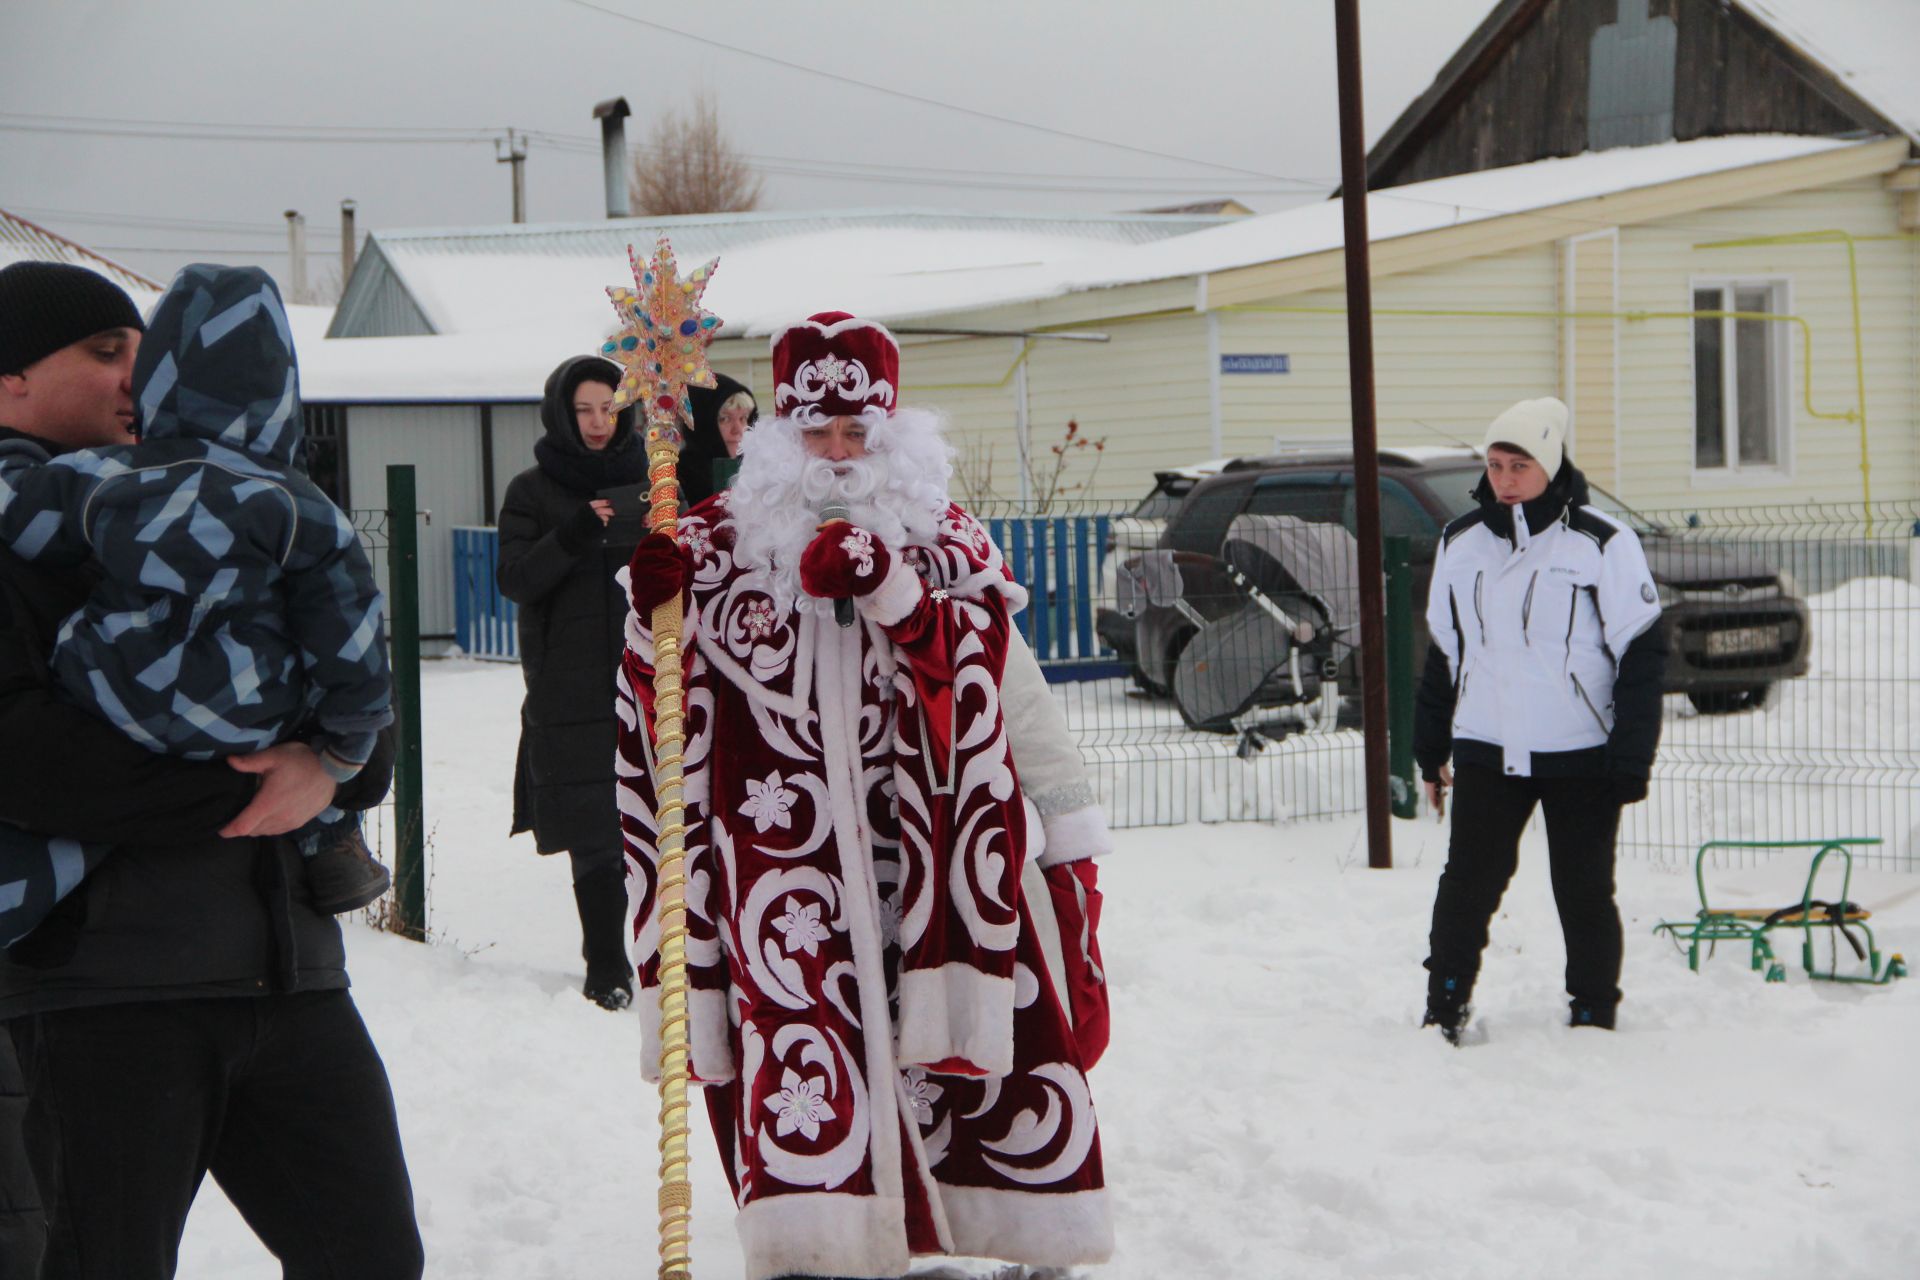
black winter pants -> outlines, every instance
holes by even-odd
[[[1517,867],[1519,838],[1537,803],[1544,811],[1548,840],[1551,881],[1566,947],[1566,986],[1570,997],[1608,1008],[1618,1001],[1623,935],[1615,902],[1614,859],[1620,808],[1605,779],[1589,777],[1513,777],[1483,766],[1463,765],[1456,770],[1450,845],[1433,910],[1428,966],[1434,990],[1446,977],[1456,977],[1461,995],[1471,990],[1487,940],[1489,924]]]
[[[27,1097],[11,1039],[0,1033],[0,1278],[24,1277],[28,1280],[38,1275],[46,1240],[46,1213],[24,1143]]]
[[[419,1280],[425,1264],[386,1071],[347,991],[162,1000],[23,1015],[7,1022],[28,1086],[27,1144],[52,1220],[43,1280],[165,1280],[175,1274],[179,1241],[196,1191],[208,1171],[281,1265],[286,1280]]]

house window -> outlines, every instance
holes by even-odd
[[[1788,454],[1788,331],[1783,322],[1739,317],[1784,314],[1788,306],[1785,280],[1696,283],[1693,290],[1694,311],[1723,313],[1694,319],[1695,470],[1727,473],[1782,466]]]

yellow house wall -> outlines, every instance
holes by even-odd
[[[1552,312],[1557,306],[1559,254],[1555,246],[1543,245],[1509,253],[1466,260],[1373,281],[1376,408],[1379,439],[1384,447],[1478,443],[1488,421],[1518,398],[1560,394],[1560,338],[1552,318],[1394,315],[1395,310]],[[1285,375],[1226,375],[1221,378],[1226,452],[1258,454],[1278,443],[1347,445],[1351,429],[1344,290],[1322,290],[1254,305],[1331,309],[1329,314],[1229,311],[1222,314],[1222,351],[1289,354],[1293,371]]]
[[[1789,284],[1789,308],[1812,326],[1812,369],[1807,367],[1797,326],[1788,336],[1791,368],[1786,465],[1735,476],[1693,469],[1694,394],[1691,325],[1683,321],[1624,322],[1620,331],[1621,495],[1642,507],[1675,509],[1816,502],[1852,505],[1862,499],[1860,427],[1854,423],[1813,418],[1806,413],[1807,378],[1816,410],[1842,412],[1857,409],[1852,302],[1844,247],[1834,244],[1701,249],[1701,242],[1836,229],[1860,236],[1896,233],[1896,202],[1876,177],[1621,228],[1620,295],[1625,310],[1687,310],[1693,281],[1724,276],[1785,278]],[[1920,398],[1915,355],[1920,336],[1916,305],[1916,241],[1888,240],[1858,244],[1872,492],[1876,501],[1920,498]]]
[[[1797,333],[1790,336],[1789,464],[1774,473],[1729,478],[1693,474],[1692,328],[1687,321],[1572,322],[1551,316],[1400,316],[1395,309],[1548,313],[1592,306],[1613,288],[1590,250],[1570,272],[1568,241],[1606,228],[1570,222],[1567,238],[1379,277],[1374,280],[1377,415],[1385,447],[1477,443],[1489,419],[1522,396],[1584,396],[1595,420],[1576,425],[1575,455],[1630,503],[1657,510],[1799,502],[1856,503],[1861,494],[1858,426],[1812,419],[1804,412],[1805,366]],[[1259,301],[1293,311],[1217,310],[1220,353],[1288,354],[1290,374],[1220,376],[1220,448],[1213,443],[1208,320],[1195,312],[1124,318],[1195,305],[1197,282],[1190,278],[902,323],[1026,330],[1066,324],[1109,337],[1100,344],[1039,339],[1026,361],[1026,397],[1034,470],[1041,481],[1070,418],[1107,444],[1096,469],[1087,450],[1067,468],[1068,497],[1115,500],[1144,494],[1153,471],[1224,454],[1259,454],[1279,443],[1345,445],[1350,437],[1344,290],[1332,288]],[[1700,242],[1838,228],[1863,236],[1896,233],[1896,200],[1875,176],[1700,210],[1619,228],[1617,306],[1620,311],[1688,311],[1696,278],[1775,275],[1790,280],[1791,308],[1814,328],[1813,399],[1817,408],[1838,412],[1856,407],[1851,308],[1843,248],[1829,245],[1700,250]],[[1894,501],[1920,496],[1920,241],[1867,242],[1859,246],[1874,498]],[[942,408],[975,481],[1010,499],[1021,494],[1017,441],[1019,381],[1009,375],[1022,343],[1014,337],[906,338],[901,381],[907,401]],[[715,351],[716,365],[749,382],[764,406],[772,403],[764,347]]]
[[[1607,232],[1574,238],[1566,246],[1562,300],[1564,308],[1576,314],[1561,322],[1564,364],[1562,397],[1571,409],[1570,454],[1593,483],[1611,491],[1618,487],[1618,443],[1616,431],[1617,345],[1620,322],[1616,295],[1618,234]]]

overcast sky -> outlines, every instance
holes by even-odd
[[[707,90],[732,140],[764,173],[763,208],[927,207],[1011,211],[1117,211],[1231,195],[1263,211],[1324,190],[1338,174],[1332,0],[838,0],[705,0],[696,6],[621,0],[0,0],[0,205],[161,279],[195,258],[286,267],[284,209],[306,213],[314,281],[337,272],[340,199],[358,201],[360,229],[487,224],[510,220],[510,168],[496,162],[494,137],[528,130],[527,199],[529,221],[593,220],[605,215],[594,102],[623,94],[634,109],[627,140],[641,142],[650,119]],[[1368,136],[1379,136],[1491,7],[1493,0],[1362,0]]]

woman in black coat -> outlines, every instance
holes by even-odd
[[[526,687],[514,791],[513,833],[532,829],[539,853],[568,852],[582,933],[586,997],[611,1010],[625,1007],[632,998],[632,972],[626,948],[627,908],[622,840],[616,801],[614,685],[624,646],[626,602],[613,576],[626,563],[640,532],[609,534],[612,504],[596,496],[604,490],[645,481],[646,461],[634,410],[611,411],[619,367],[594,355],[567,359],[548,377],[540,411],[545,434],[534,446],[536,465],[510,481],[498,518],[500,591],[518,605],[519,648]]]

